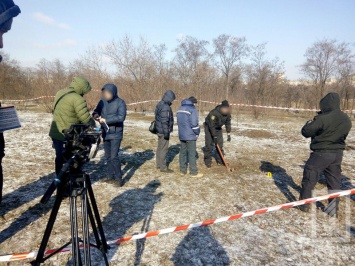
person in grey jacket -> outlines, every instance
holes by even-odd
[[[195,106],[198,100],[194,97],[190,97],[190,98],[183,100],[177,112],[177,118],[178,130],[181,148],[180,149],[179,161],[180,163],[180,171],[181,175],[186,175],[188,165],[190,168],[190,173],[191,177],[203,177],[204,174],[198,173],[197,164],[197,155],[196,143],[200,133],[200,129],[199,125],[198,112]]]
[[[171,108],[172,103],[176,97],[172,90],[165,91],[165,93],[161,101],[157,105],[155,111],[155,117],[156,129],[158,137],[158,145],[156,155],[156,165],[158,170],[159,168],[161,172],[170,173],[174,170],[169,169],[166,161],[166,157],[168,150],[169,146],[170,134],[173,130],[174,120],[173,112]]]

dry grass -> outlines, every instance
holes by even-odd
[[[239,116],[238,128],[234,119],[232,142],[225,144],[226,157],[231,166],[237,168],[236,172],[228,173],[225,168],[214,166],[210,171],[203,167],[202,157],[203,135],[198,142],[199,161],[198,166],[206,177],[199,179],[178,176],[178,154],[179,150],[176,129],[173,134],[168,158],[171,167],[177,173],[170,175],[163,175],[155,170],[155,154],[156,138],[147,131],[152,116],[140,114],[128,114],[121,156],[126,184],[120,189],[113,180],[107,179],[102,150],[98,153],[98,158],[87,164],[86,169],[90,174],[108,240],[149,230],[154,230],[234,214],[283,203],[298,197],[304,162],[309,157],[308,142],[298,134],[305,119],[297,118],[267,118],[256,120],[248,116]],[[355,263],[355,258],[352,254],[354,242],[354,201],[347,201],[343,198],[338,219],[331,219],[314,208],[311,214],[304,214],[294,208],[203,228],[122,244],[111,249],[108,255],[112,265],[309,265],[350,265]],[[4,218],[0,223],[0,254],[37,250],[54,199],[46,207],[37,203],[53,179],[53,151],[47,134],[51,116],[45,113],[20,113],[23,126],[20,130],[6,132],[7,148],[4,164],[5,173],[4,198],[1,208]],[[67,200],[62,205],[48,248],[58,247],[69,239],[70,232],[68,222],[69,210]],[[343,168],[343,189],[351,188],[355,182],[354,150],[347,150],[345,154]],[[46,265],[65,265],[71,254],[61,254],[53,257]],[[94,265],[103,265],[100,255],[94,251]],[[316,188],[318,193],[326,193],[326,186],[320,182]],[[348,143],[354,143],[355,138],[353,130]],[[9,265],[23,265],[23,261],[15,263]],[[268,178],[267,172],[272,172],[272,178]]]

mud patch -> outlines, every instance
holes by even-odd
[[[249,129],[247,130],[243,130],[240,132],[238,133],[242,136],[244,136],[250,138],[261,139],[266,138],[271,139],[275,139],[279,137],[275,134],[271,132],[264,130],[259,130]]]

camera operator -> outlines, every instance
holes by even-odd
[[[19,7],[11,0],[0,0],[0,49],[2,49],[4,45],[3,44],[3,35],[9,31],[10,31],[12,24],[14,16],[15,17],[21,12]],[[0,132],[0,205],[2,200],[3,177],[2,164],[2,160],[5,155],[4,151],[5,147],[5,145],[4,136],[2,132]],[[2,60],[2,58],[0,54],[0,63]],[[1,107],[1,102],[0,105]]]
[[[105,84],[102,89],[102,98],[93,113],[93,116],[95,120],[99,121],[102,127],[102,136],[104,140],[104,144],[105,156],[107,161],[109,178],[113,178],[118,181],[119,186],[123,186],[121,168],[121,163],[118,155],[123,135],[124,122],[126,117],[126,105],[123,99],[118,97],[118,92],[117,87],[113,84]]]
[[[69,129],[72,124],[78,124],[80,123],[85,124],[89,123],[95,126],[95,121],[91,117],[85,100],[83,96],[91,91],[91,86],[87,80],[81,77],[75,77],[69,87],[58,91],[55,97],[53,112],[53,119],[49,134],[53,141],[53,146],[56,152],[55,167],[56,174],[58,174],[63,166],[64,160],[63,156],[64,134],[62,133],[64,129]]]

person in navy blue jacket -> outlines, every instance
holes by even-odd
[[[202,177],[204,174],[198,173],[197,164],[197,156],[196,144],[200,131],[198,115],[198,110],[194,107],[198,100],[194,97],[190,97],[190,98],[183,100],[177,112],[177,116],[178,130],[181,147],[179,156],[180,170],[181,175],[187,175],[187,168],[189,165],[190,171],[190,176],[195,177]]]
[[[9,31],[10,31],[11,27],[12,27],[13,18],[20,14],[21,12],[20,8],[12,1],[14,0],[0,0],[0,49],[2,49],[4,45],[3,42],[3,35]],[[3,132],[0,132],[0,203],[1,205],[2,197],[3,179],[2,160],[5,155],[5,142]],[[0,62],[2,61],[2,57],[0,54]],[[1,107],[1,102],[0,105]]]
[[[102,89],[103,94],[103,98],[101,99],[93,113],[94,119],[100,122],[102,129],[102,135],[104,142],[105,157],[106,157],[108,168],[108,173],[109,177],[118,180],[119,186],[123,185],[122,181],[121,164],[118,154],[123,136],[124,123],[126,116],[126,105],[123,99],[119,98],[117,88],[114,84],[106,84]]]

